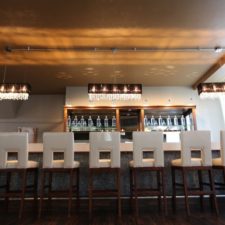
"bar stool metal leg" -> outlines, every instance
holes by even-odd
[[[10,186],[11,176],[11,172],[6,172],[6,192],[7,194],[10,190]],[[7,212],[8,211],[9,199],[9,198],[7,195],[5,198],[6,208]]]
[[[183,180],[184,190],[185,203],[187,215],[189,216],[190,214],[189,202],[188,197],[188,186],[187,177],[187,173],[186,168],[182,168],[182,176]]]
[[[37,204],[38,198],[38,170],[37,168],[34,172],[34,190],[33,188],[34,194],[34,200]]]
[[[137,170],[135,169],[133,169],[134,177],[134,199],[135,205],[134,203],[135,207],[135,213],[137,217],[138,215],[138,206],[137,191]]]
[[[93,186],[93,174],[91,168],[89,171],[89,189],[88,187],[89,191],[89,216],[92,217],[92,206],[93,202],[91,201],[93,201],[92,197],[93,199],[93,192],[92,194]]]
[[[40,219],[42,210],[43,202],[44,195],[45,183],[45,172],[43,169],[41,172],[41,181],[40,196],[40,200],[39,211],[38,216]]]
[[[175,213],[176,209],[176,178],[175,174],[176,176],[176,171],[174,167],[171,168],[172,180],[172,204],[173,210]]]
[[[49,185],[48,183],[49,193],[53,192],[52,191],[52,187],[53,173],[51,172],[49,172]],[[51,195],[48,196],[49,203],[50,203],[52,199]]]
[[[80,180],[79,176],[80,172],[79,173],[79,168],[77,168],[76,171],[77,172],[73,174],[76,175],[76,186],[75,190],[77,192],[75,192],[76,194],[77,206],[78,211],[80,207],[80,199],[79,195],[80,197],[79,192],[79,180]]]
[[[156,170],[157,176],[157,187],[159,192],[158,197],[158,204],[159,212],[161,209],[161,193],[160,195],[161,191],[161,183],[162,185],[161,178],[161,172],[159,169],[157,172]]]
[[[71,214],[72,200],[72,196],[73,192],[72,194],[73,188],[73,170],[71,169],[69,176],[69,186],[68,201],[68,216],[69,218]]]
[[[214,206],[215,210],[217,215],[219,215],[219,211],[217,202],[216,197],[215,190],[214,181],[214,177],[212,172],[212,168],[209,169],[209,173],[210,187],[212,192],[211,196]]]
[[[164,212],[166,216],[167,214],[167,210],[168,212],[167,207],[167,200],[166,196],[165,183],[166,185],[165,178],[164,169],[163,167],[161,172],[162,174],[161,178],[162,188],[163,201],[164,205]]]
[[[117,182],[116,182],[118,193],[118,197],[117,195],[118,199],[118,214],[120,218],[121,216],[121,197],[120,184],[120,180],[121,176],[120,169],[117,169],[117,177],[116,175],[117,179]]]
[[[200,191],[203,191],[202,176],[202,171],[200,170],[198,170],[198,174],[199,186]],[[200,202],[201,208],[202,210],[204,205],[203,202],[203,195],[200,195]]]
[[[24,206],[24,202],[26,187],[26,186],[27,170],[25,169],[21,171],[22,176],[20,177],[22,177],[21,188],[22,192],[21,193],[20,210],[19,211],[19,219],[23,218],[22,217],[23,210]]]
[[[130,181],[130,204],[132,207],[133,199],[133,190],[134,186],[133,181],[134,180],[133,176],[133,172],[132,168],[129,169]]]

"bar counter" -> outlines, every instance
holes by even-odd
[[[89,155],[89,147],[90,147],[88,142],[83,142],[79,141],[74,143],[75,159],[80,162],[80,196],[87,196],[88,182]],[[129,161],[133,159],[133,142],[123,142],[120,146],[121,156],[121,160],[122,182],[121,180],[122,194],[124,196],[129,196]],[[163,146],[165,152],[164,156],[166,177],[166,185],[167,183],[166,191],[167,195],[171,195],[171,171],[170,167],[171,163],[171,160],[175,159],[180,158],[180,152],[181,148],[180,143],[164,143]],[[34,160],[40,162],[40,168],[42,164],[43,147],[43,143],[29,143],[29,159]],[[100,187],[113,187],[113,179],[106,174],[104,174],[96,178],[96,185]],[[52,186],[59,188],[64,186],[68,182],[67,177],[57,174],[54,180],[54,185]],[[142,178],[143,185],[147,184],[156,183],[155,174],[150,175],[152,176],[143,175]],[[219,157],[219,143],[212,143],[212,153],[213,157]],[[57,152],[56,159],[60,159],[64,156]],[[195,152],[193,156],[199,156],[199,152]],[[216,174],[216,178],[221,179],[221,176]],[[191,182],[193,178],[190,177]]]
[[[181,146],[179,142],[164,142],[163,145],[163,150],[167,152],[168,151],[181,151]],[[90,147],[88,142],[75,142],[74,145],[74,151],[78,153],[81,152],[87,152],[87,154],[90,150]],[[39,153],[43,152],[43,144],[41,143],[29,143],[29,152],[34,153]],[[123,152],[132,152],[133,150],[133,144],[130,140],[130,142],[126,141],[128,142],[121,142],[120,147],[120,151]],[[220,144],[217,142],[212,142],[212,150],[219,150],[220,148]]]

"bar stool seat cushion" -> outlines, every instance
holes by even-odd
[[[202,159],[200,158],[191,158],[191,165],[189,166],[202,166]],[[171,161],[172,166],[182,166],[182,160],[180,159],[176,159]]]
[[[52,168],[64,168],[64,160],[53,160],[52,163]],[[73,168],[79,168],[80,164],[80,162],[78,161],[73,161],[72,169]]]
[[[109,159],[99,159],[99,166],[104,168],[107,167],[111,167],[111,160]]]
[[[222,166],[222,158],[216,158],[212,159],[212,162],[213,166]]]
[[[14,168],[18,168],[18,160],[8,160],[6,163],[6,168],[11,168],[9,169]],[[39,163],[35,161],[28,161],[27,166],[27,168],[37,168],[39,165]]]
[[[142,167],[154,167],[155,159],[142,159]],[[132,167],[134,167],[134,160],[133,160],[129,162],[129,166]]]

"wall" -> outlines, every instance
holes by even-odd
[[[130,106],[136,106],[169,105],[196,105],[197,130],[211,130],[212,137],[212,141],[217,142],[219,141],[219,132],[221,129],[225,129],[224,119],[220,102],[218,99],[210,100],[201,100],[198,95],[197,92],[187,87],[143,87],[142,100],[138,101],[131,101],[112,102],[104,101],[90,102],[88,98],[87,87],[67,87],[66,92],[66,105],[79,106],[91,106],[89,107],[97,106],[121,106],[125,105]]]
[[[17,101],[4,102],[0,102],[0,131],[17,131],[17,128],[21,126],[36,127],[38,128],[38,141],[42,141],[42,133],[45,131],[63,131],[63,110],[65,99],[65,95],[31,95],[28,101],[19,102]]]
[[[64,95],[31,95],[29,100],[21,103],[15,102],[0,102],[0,131],[17,131],[17,127],[22,126],[38,127],[38,141],[42,141],[42,133],[45,131],[63,131],[63,109],[65,101],[66,105],[81,106],[85,106],[104,105],[108,106],[113,104],[107,101],[105,102],[88,102],[87,87],[67,87],[66,92],[66,102]],[[197,127],[200,131],[202,129],[211,130],[212,134],[212,141],[219,142],[219,131],[225,128],[224,120],[220,102],[219,100],[202,100],[198,97],[197,92],[192,90],[191,88],[183,87],[143,87],[143,100],[139,102],[118,102],[117,105],[164,105],[168,104],[175,105],[196,105],[197,121]]]

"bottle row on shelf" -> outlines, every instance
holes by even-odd
[[[83,115],[82,115],[79,121],[78,116],[74,116],[74,120],[73,118],[72,120],[70,116],[68,116],[67,121],[67,130],[70,131],[90,131],[101,130],[105,129],[106,130],[110,128],[112,130],[116,128],[116,117],[114,116],[113,115],[110,121],[109,120],[106,114],[105,119],[101,119],[100,115],[96,117],[98,118],[94,121],[90,115],[86,120]]]
[[[145,114],[144,121],[144,126],[146,131],[149,130],[181,130],[190,129],[191,123],[190,119],[189,117],[185,118],[183,115],[180,117],[176,116],[172,117],[169,115],[166,117],[162,117],[161,115],[157,118],[156,118],[153,116],[151,116],[149,120]]]

